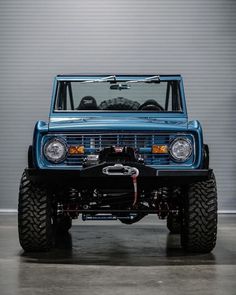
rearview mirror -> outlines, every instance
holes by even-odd
[[[126,84],[114,84],[110,86],[110,89],[113,90],[124,90],[131,89],[129,88],[131,87]]]

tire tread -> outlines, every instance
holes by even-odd
[[[19,240],[22,247],[25,251],[46,251],[50,249],[52,245],[52,228],[50,212],[51,212],[50,203],[49,197],[45,189],[32,184],[28,178],[25,171],[22,176],[19,192],[18,215],[18,224]]]
[[[217,235],[217,191],[215,178],[213,172],[210,179],[206,181],[196,183],[189,186],[188,193],[186,197],[185,214],[184,221],[181,238],[181,242],[183,247],[187,250],[193,252],[209,253],[215,247]]]

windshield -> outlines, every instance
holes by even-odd
[[[103,79],[79,81],[58,81],[56,94],[56,98],[54,107],[54,111],[61,112],[66,111],[70,112],[91,111],[106,111],[147,112],[182,112],[182,107],[180,93],[179,81],[175,80],[171,81],[161,81],[155,78],[156,76],[144,80],[118,81],[112,76]]]

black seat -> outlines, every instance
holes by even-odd
[[[79,106],[75,109],[80,110],[97,110],[98,108],[97,103],[94,97],[90,96],[84,96],[81,100]]]

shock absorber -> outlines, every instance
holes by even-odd
[[[66,201],[66,202],[63,203],[63,214],[67,215],[74,219],[78,218],[79,215],[77,211],[78,211],[79,201],[79,192],[75,189],[71,188],[68,193],[68,197]]]
[[[163,187],[162,190],[162,197],[163,201],[167,201],[169,195],[169,191],[168,187]]]
[[[169,189],[166,187],[162,187],[161,190],[161,194],[158,205],[158,215],[160,219],[165,219],[167,216],[169,212],[168,198],[169,194]]]

